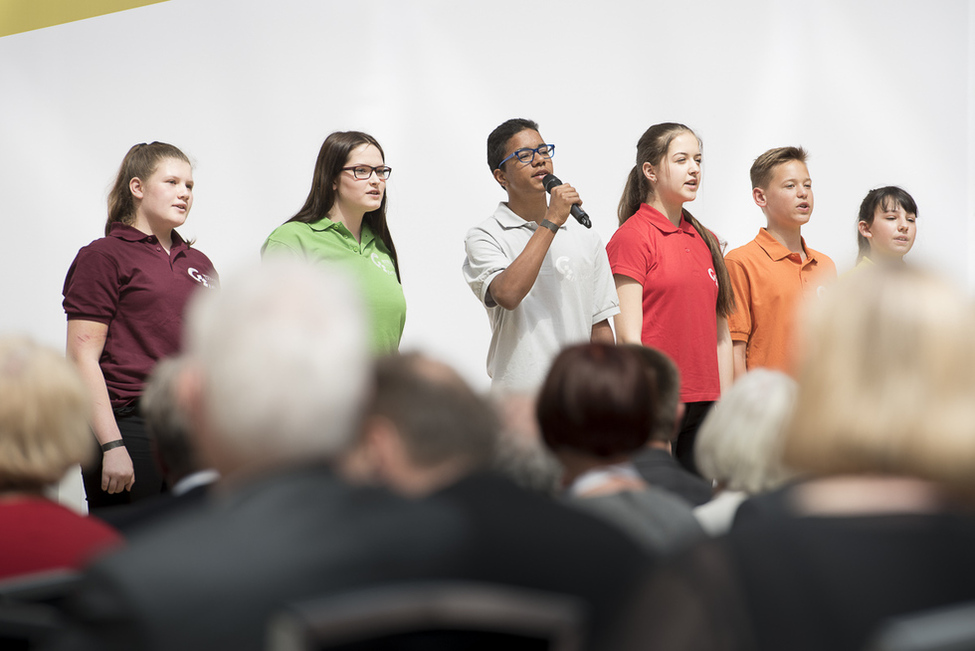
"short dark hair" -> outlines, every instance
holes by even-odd
[[[506,121],[494,129],[488,137],[487,142],[487,160],[489,167],[492,172],[500,167],[501,161],[505,158],[507,143],[512,137],[524,130],[531,130],[538,131],[538,124],[531,120],[523,118],[514,118]]]
[[[901,188],[896,186],[886,186],[869,191],[861,203],[858,214],[857,222],[865,222],[868,226],[872,225],[878,207],[885,211],[894,209],[899,206],[908,214],[914,214],[917,218],[917,204],[911,195]],[[870,242],[857,229],[858,254],[857,263],[870,252]]]
[[[653,386],[637,355],[632,349],[605,344],[583,344],[566,348],[555,359],[539,394],[537,412],[544,442],[553,450],[570,449],[603,458],[611,458],[629,454],[642,448],[648,440],[654,416]]]
[[[475,393],[465,381],[449,366],[416,353],[386,356],[376,362],[374,373],[374,389],[365,409],[365,417],[378,416],[388,419],[398,430],[410,461],[418,467],[431,467],[450,460],[461,460],[476,467],[487,466],[493,460],[500,424],[492,404]]]
[[[809,154],[801,147],[787,146],[770,149],[759,156],[753,163],[750,169],[752,188],[758,188],[767,189],[772,179],[776,167],[790,161],[797,161],[805,164]]]
[[[637,344],[626,344],[621,347],[633,349],[639,358],[654,388],[651,400],[655,406],[653,422],[650,433],[650,440],[670,442],[675,438],[677,410],[680,399],[680,378],[677,366],[666,354],[656,349]]]

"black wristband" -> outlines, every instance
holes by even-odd
[[[540,223],[540,226],[544,227],[550,230],[554,233],[558,233],[559,227],[553,222],[544,218]]]
[[[101,451],[105,452],[115,448],[124,446],[124,440],[120,438],[100,445]]]

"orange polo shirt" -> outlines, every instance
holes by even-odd
[[[731,251],[724,257],[736,299],[736,311],[728,318],[732,341],[746,343],[746,369],[765,367],[788,372],[792,372],[794,359],[793,340],[796,314],[805,296],[818,291],[837,276],[834,262],[826,255],[811,249],[802,241],[802,246],[807,256],[805,261],[777,241],[765,228],[761,228],[755,239],[743,246]]]

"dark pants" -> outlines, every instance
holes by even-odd
[[[685,403],[685,413],[681,422],[675,447],[674,455],[683,467],[694,474],[700,475],[696,466],[694,454],[694,444],[696,440],[697,432],[701,424],[713,405],[714,401],[697,402]]]
[[[83,479],[90,513],[99,509],[131,503],[164,492],[163,478],[159,470],[154,451],[154,443],[148,434],[144,419],[133,409],[116,412],[116,421],[134,467],[135,481],[131,490],[113,494],[109,494],[101,489],[102,463],[102,454],[99,449],[96,462],[82,469]]]

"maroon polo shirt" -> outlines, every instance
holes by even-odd
[[[68,271],[63,290],[63,306],[68,318],[94,321],[108,326],[107,338],[99,361],[113,408],[123,407],[139,398],[146,377],[159,359],[179,353],[184,308],[192,293],[201,287],[215,288],[219,279],[211,262],[203,253],[190,246],[173,230],[171,251],[168,255],[156,238],[124,224],[114,223],[108,236],[94,241],[80,250]]]

